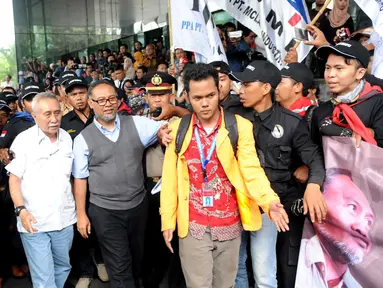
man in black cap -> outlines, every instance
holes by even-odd
[[[2,160],[7,162],[8,158],[8,149],[11,145],[18,134],[24,131],[34,125],[35,123],[31,114],[32,110],[32,101],[35,95],[41,92],[45,92],[44,87],[36,83],[26,83],[23,89],[20,94],[20,96],[23,112],[17,112],[11,117],[9,121],[5,126],[2,132],[0,139],[0,148],[2,151]]]
[[[10,107],[11,111],[11,115],[13,115],[17,110],[17,103],[18,97],[14,94],[10,92],[1,92],[0,95],[0,100],[1,100],[5,101],[8,106]]]
[[[144,160],[145,178],[146,189],[148,193],[149,203],[149,209],[146,238],[143,272],[143,283],[145,288],[150,288],[159,287],[167,271],[169,270],[169,281],[176,282],[176,278],[183,278],[180,262],[176,265],[169,268],[170,262],[177,263],[177,261],[170,261],[171,257],[178,257],[178,255],[172,256],[168,250],[163,239],[161,231],[161,218],[158,212],[160,207],[160,194],[151,194],[152,190],[160,180],[162,176],[162,170],[164,158],[164,152],[160,144],[156,143],[146,149]],[[172,85],[177,85],[177,80],[167,73],[156,71],[158,72],[150,72],[142,78],[142,83],[145,87],[147,92],[146,99],[149,106],[149,118],[156,118],[161,114],[163,109],[169,109],[169,107],[188,113],[185,109],[172,106],[171,102],[175,100],[172,91]],[[178,117],[173,117],[167,120],[169,123]]]
[[[73,108],[68,102],[67,96],[65,90],[66,83],[71,79],[76,78],[78,78],[75,72],[69,71],[65,71],[60,75],[58,83],[60,85],[56,88],[58,88],[59,96],[58,98],[60,103],[62,112],[63,112],[63,116],[64,116],[68,113],[73,110]]]
[[[307,126],[300,116],[282,107],[273,101],[274,92],[281,80],[280,71],[271,63],[264,61],[254,61],[247,66],[243,72],[230,74],[231,79],[243,82],[240,91],[240,100],[244,107],[252,108],[254,111],[252,115],[247,115],[247,119],[253,122],[255,142],[261,165],[264,169],[273,189],[279,196],[286,211],[290,211],[292,203],[304,194],[304,214],[309,213],[312,221],[322,222],[326,214],[327,207],[320,189],[324,179],[325,173],[323,160],[318,148],[310,139],[310,133]],[[258,231],[250,233],[253,270],[255,281],[259,287],[278,287],[294,287],[300,240],[303,228],[303,217],[290,214],[290,231],[278,234],[275,226],[271,225],[267,216],[263,214],[262,223],[262,228]],[[306,190],[302,190],[293,177],[294,169],[292,165],[292,155],[299,155],[303,163],[309,166],[310,174]],[[248,236],[244,234],[242,240],[236,285],[247,283],[246,262],[246,246]],[[276,270],[277,264],[274,259],[278,259],[278,283],[276,276]],[[276,252],[277,237],[278,243]]]
[[[241,104],[240,99],[233,82],[230,78],[229,75],[231,71],[229,65],[222,61],[214,61],[209,64],[214,67],[219,73],[220,103],[224,110],[245,117],[245,114],[252,109],[247,109],[243,107],[242,102]]]
[[[309,93],[309,89],[313,87],[314,76],[310,69],[306,65],[302,63],[290,63],[281,70],[281,75],[282,79],[276,89],[276,101],[280,103],[281,106],[293,112],[298,114],[303,117],[305,116],[307,110],[314,104],[306,97]]]
[[[317,49],[317,57],[326,61],[325,80],[332,95],[331,100],[323,104],[314,111],[312,119],[312,137],[315,142],[322,146],[322,136],[332,136],[355,137],[358,147],[362,139],[383,148],[383,96],[381,87],[375,86],[365,77],[367,68],[369,63],[369,52],[361,43],[352,40],[339,43],[335,47],[325,45]],[[360,125],[359,118],[364,125]]]
[[[67,113],[62,119],[61,124],[61,128],[65,130],[70,134],[72,139],[73,139],[87,126],[93,121],[93,113],[88,103],[88,86],[86,82],[82,79],[78,78],[72,78],[65,82],[65,91],[68,103],[73,107],[73,110]]]

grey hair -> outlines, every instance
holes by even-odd
[[[92,97],[93,89],[94,89],[98,86],[102,84],[105,84],[111,87],[113,87],[117,96],[117,90],[115,85],[105,80],[98,80],[91,83],[88,88],[88,97],[92,99]]]
[[[325,187],[333,182],[338,175],[343,175],[348,176],[352,181],[352,174],[350,170],[339,168],[330,168],[326,170],[326,177],[323,186],[323,193],[327,192],[326,191]]]
[[[60,106],[60,104],[59,100],[58,100],[56,95],[50,92],[44,92],[36,94],[34,97],[32,101],[32,111],[37,114],[38,106],[41,100],[50,99],[52,99],[56,101]]]

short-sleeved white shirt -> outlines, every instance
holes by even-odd
[[[32,226],[40,232],[57,231],[76,223],[75,203],[70,179],[73,157],[71,136],[60,127],[57,141],[53,144],[48,137],[36,125],[19,134],[15,139],[10,149],[14,153],[15,158],[5,169],[21,179],[21,191],[25,207],[35,218],[37,223]],[[18,228],[19,232],[27,232],[23,226],[18,216]]]

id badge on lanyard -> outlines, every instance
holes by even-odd
[[[213,188],[209,183],[207,177],[206,169],[209,162],[215,149],[216,145],[217,133],[215,136],[210,148],[208,152],[207,158],[205,159],[202,145],[200,137],[198,132],[198,128],[196,127],[194,133],[195,131],[195,135],[200,157],[201,162],[204,181],[202,185],[202,203],[204,208],[210,208],[214,206],[214,195],[215,193]]]

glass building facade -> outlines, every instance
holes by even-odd
[[[16,50],[18,70],[25,70],[25,64],[28,60],[37,59],[43,64],[56,63],[58,59],[65,59],[76,56],[80,57],[104,48],[118,51],[120,43],[127,44],[132,53],[134,42],[139,41],[145,44],[162,37],[165,46],[169,48],[168,25],[167,17],[168,1],[164,0],[13,0]],[[228,21],[236,22],[225,12],[221,10],[214,13],[214,17],[217,24],[223,24]],[[350,0],[350,11],[356,23],[364,22],[358,16],[360,11],[353,0]],[[307,0],[307,6],[311,7],[315,0]],[[215,7],[213,11],[219,10],[221,7]]]
[[[29,59],[37,59],[42,63],[55,63],[60,58],[64,58],[87,55],[91,52],[96,52],[100,48],[109,48],[116,51],[122,43],[128,44],[130,50],[134,48],[134,41],[147,42],[164,36],[164,43],[168,42],[167,13],[167,0],[13,0],[17,62],[19,70],[23,70],[23,66]]]

